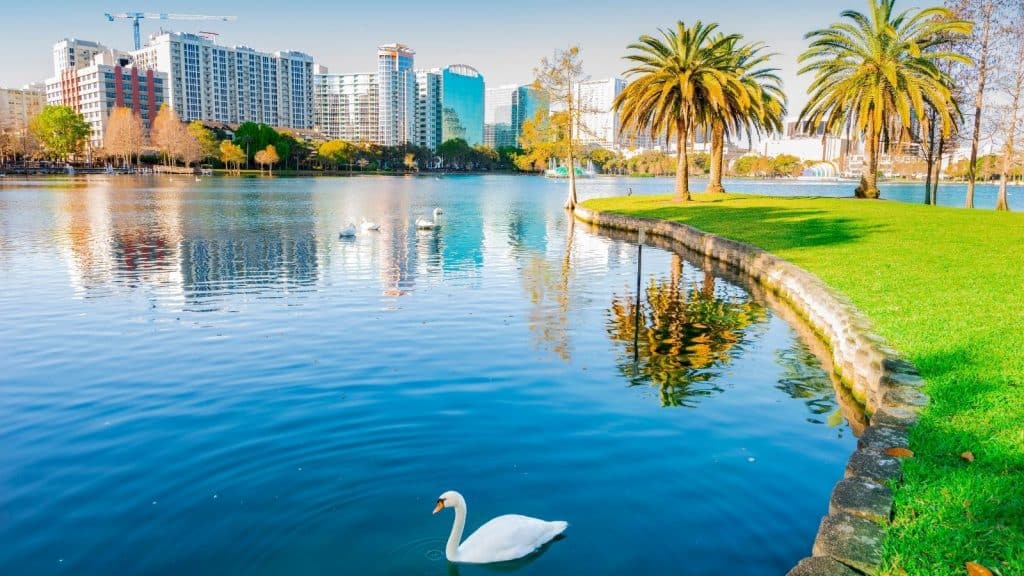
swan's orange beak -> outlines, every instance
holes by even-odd
[[[433,510],[432,514],[436,514],[444,508],[444,502],[443,500],[439,500]]]

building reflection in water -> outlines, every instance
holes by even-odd
[[[206,192],[182,182],[161,178],[154,187],[140,189],[138,179],[111,177],[91,180],[86,188],[64,192],[55,206],[57,237],[69,264],[72,283],[80,297],[102,296],[118,286],[149,289],[162,301],[178,300],[185,305],[200,304],[211,296],[227,293],[269,290],[312,285],[318,281],[320,243],[315,229],[310,197],[293,194],[277,198],[270,192],[215,198],[216,192]]]
[[[733,356],[743,348],[751,329],[767,321],[767,309],[741,290],[729,287],[717,287],[715,276],[709,271],[702,272],[683,263],[679,256],[672,255],[672,272],[668,279],[650,279],[641,299],[639,321],[637,325],[636,294],[615,295],[608,312],[607,330],[611,339],[623,345],[617,366],[631,386],[652,386],[656,388],[662,405],[694,407],[700,399],[723,391],[718,385],[721,370],[732,362]]]
[[[391,297],[409,294],[422,280],[439,282],[448,274],[477,273],[485,259],[483,199],[474,195],[447,213],[442,227],[432,231],[417,231],[413,219],[431,210],[418,203],[416,179],[387,181],[409,189],[380,194],[375,179],[360,180],[343,194],[331,189],[332,182],[276,181],[272,187],[263,181],[242,181],[234,188],[224,188],[217,179],[198,184],[189,178],[95,177],[55,195],[54,214],[58,243],[70,270],[71,281],[79,297],[101,297],[121,287],[151,291],[159,302],[209,309],[208,301],[232,293],[248,294],[308,288],[322,282],[329,269],[342,280],[377,280],[382,294]],[[381,224],[380,232],[367,232],[352,241],[338,241],[337,232],[348,220],[363,217]]]

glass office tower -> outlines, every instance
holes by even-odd
[[[444,69],[441,74],[441,104],[442,142],[457,138],[464,139],[470,146],[484,144],[484,104],[485,88],[483,76],[475,69],[466,65],[453,65]]]
[[[539,111],[544,116],[548,114],[549,102],[544,93],[529,85],[508,85],[486,90],[485,133],[485,144],[494,148],[518,146],[524,121],[534,119]]]

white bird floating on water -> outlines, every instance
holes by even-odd
[[[368,221],[364,218],[362,220],[361,227],[364,232],[369,231],[380,231],[380,224],[374,222]]]
[[[430,230],[439,227],[439,217],[444,213],[440,208],[435,208],[433,212],[433,220],[429,220],[426,218],[421,216],[416,219],[415,224],[418,229],[425,230]]]
[[[352,238],[356,237],[357,233],[356,226],[354,222],[350,220],[346,227],[342,228],[339,234],[339,238]]]
[[[478,564],[504,562],[522,558],[536,551],[565,531],[568,525],[565,521],[547,521],[519,515],[503,515],[490,520],[478,529],[460,544],[465,525],[467,510],[465,500],[462,495],[454,491],[448,491],[441,495],[434,510],[434,514],[445,508],[455,508],[455,520],[445,551],[447,560],[451,562]]]

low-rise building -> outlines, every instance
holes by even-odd
[[[46,103],[45,85],[40,83],[29,85],[19,89],[0,88],[0,128],[18,132],[27,129],[30,120],[42,110]]]

